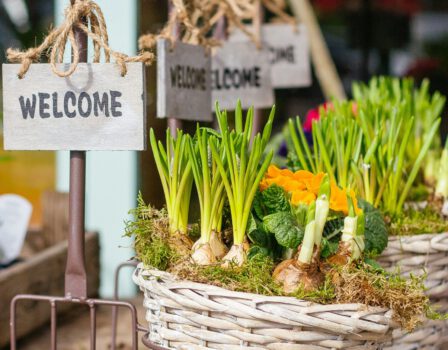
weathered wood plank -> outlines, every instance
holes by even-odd
[[[66,239],[66,234],[69,229],[69,194],[53,191],[45,191],[42,197],[42,228],[43,226],[42,232],[47,247],[54,245]]]
[[[262,46],[268,50],[271,67],[271,74],[272,86],[275,88],[282,88],[305,87],[311,85],[312,81],[308,35],[306,27],[302,24],[297,26],[296,30],[289,24],[264,24],[261,29],[261,34]],[[230,42],[243,42],[250,43],[246,34],[239,30],[235,30],[229,38]]]
[[[172,48],[170,42],[164,39],[159,39],[157,43],[157,114],[158,118],[173,117],[179,119],[206,121],[212,121],[212,114],[210,113],[211,93],[210,81],[211,59],[204,47],[197,45],[193,45],[177,42]]]
[[[46,249],[22,262],[0,271],[0,348],[9,342],[9,313],[10,302],[16,294],[44,294],[60,296],[64,296],[64,277],[67,252],[67,241]],[[43,302],[25,301],[18,304],[17,313],[17,336],[21,337],[40,327],[49,321],[50,304]],[[85,250],[86,254],[86,268],[88,276],[88,296],[97,296],[99,284],[99,245],[98,234],[89,232],[86,236]],[[58,305],[58,312],[65,312],[71,305],[66,303]]]
[[[64,78],[58,77],[53,73],[49,64],[32,64],[23,80],[16,77],[20,65],[10,64],[3,64],[4,143],[5,149],[10,150],[144,150],[146,146],[145,119],[146,110],[145,95],[145,80],[143,63],[127,63],[127,73],[123,78],[117,65],[110,63],[81,63],[71,76]],[[67,64],[59,65],[60,69],[67,69]]]
[[[271,82],[271,75],[268,52],[264,49],[258,51],[254,44],[243,42],[227,42],[217,49],[212,58],[212,110],[214,110],[216,101],[218,101],[222,109],[232,110],[235,108],[237,99],[240,98],[243,109],[252,106],[256,108],[262,108],[271,107],[274,102],[274,95]]]

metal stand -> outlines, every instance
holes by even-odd
[[[69,228],[67,262],[65,276],[65,296],[31,295],[24,294],[15,296],[10,305],[10,350],[16,350],[16,308],[18,303],[25,300],[39,302],[49,302],[51,311],[51,350],[57,350],[57,304],[62,303],[67,303],[87,305],[90,311],[90,350],[96,350],[96,306],[101,305],[112,306],[116,314],[119,307],[128,309],[131,314],[131,324],[132,350],[138,350],[138,331],[147,331],[138,325],[136,307],[131,303],[122,301],[87,298],[87,278],[85,266],[85,257],[84,253],[85,237],[85,167],[86,151],[71,151],[70,156],[70,183],[69,206]],[[87,35],[76,27],[75,36],[80,53],[79,62],[87,62]],[[72,6],[77,0],[71,0]],[[152,349],[160,349],[158,346]]]

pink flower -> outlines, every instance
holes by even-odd
[[[324,108],[325,111],[329,108],[331,108],[332,104],[328,102],[325,102],[321,105],[320,105],[316,108],[309,110],[307,113],[305,121],[303,124],[303,128],[304,132],[311,132],[312,128],[312,124],[314,120],[319,120],[320,116],[319,112],[320,108]]]

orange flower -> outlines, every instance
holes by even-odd
[[[308,205],[312,203],[312,202],[316,200],[316,196],[314,193],[307,191],[302,191],[298,190],[293,192],[292,191],[291,204],[296,205],[303,203]]]
[[[311,180],[305,182],[308,190],[311,192],[312,192],[317,195],[319,191],[320,186],[323,178],[325,174],[322,172],[317,173],[319,174],[314,175],[314,177],[310,179]]]
[[[274,165],[270,165],[268,168],[268,169],[265,176],[272,178],[274,178],[280,176],[292,177],[293,175],[292,171],[288,169],[280,169]]]
[[[287,192],[291,194],[291,203],[294,205],[301,203],[309,204],[316,200],[322,180],[325,174],[322,172],[315,174],[305,170],[300,170],[293,173],[293,172],[288,169],[280,169],[274,165],[270,165],[265,175],[265,178],[261,181],[259,186],[261,191],[262,191],[275,184],[281,187]],[[334,211],[343,212],[346,216],[348,213],[348,203],[345,189],[340,189],[333,180],[331,183],[330,209]],[[358,207],[356,197],[354,191],[350,191],[350,195],[352,199],[355,207],[355,211],[358,215],[361,211]]]
[[[348,215],[348,202],[346,193],[346,189],[341,189],[337,186],[335,182],[332,182],[331,185],[330,208],[335,211],[343,212],[346,215]],[[350,196],[353,202],[356,214],[359,214],[361,210],[358,207],[355,193],[352,189],[350,192]]]
[[[298,181],[304,181],[312,179],[314,176],[314,174],[308,171],[304,170],[298,170],[293,174],[293,178]]]

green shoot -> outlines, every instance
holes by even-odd
[[[299,262],[306,264],[310,264],[315,248],[320,249],[323,231],[329,212],[329,202],[331,193],[330,180],[328,174],[325,174],[320,185],[318,197],[309,207],[307,217],[307,224],[306,224],[304,237],[298,258]]]
[[[219,140],[214,136],[210,135],[215,132],[207,128],[201,128],[198,126],[194,140],[188,136],[187,141],[189,152],[189,158],[198,195],[200,207],[200,239],[193,248],[196,251],[201,248],[203,252],[193,253],[193,260],[197,263],[204,265],[210,264],[216,257],[221,258],[226,252],[225,247],[219,239],[218,235],[221,231],[222,215],[225,199],[224,184],[216,162],[210,155],[209,139],[214,138],[219,149]]]
[[[442,155],[440,161],[439,171],[438,176],[436,188],[436,193],[435,191],[436,196],[439,196],[446,200],[448,197],[448,138],[447,138],[444,149],[443,148]]]
[[[187,139],[181,130],[177,130],[176,138],[172,137],[169,128],[166,132],[166,145],[164,146],[162,142],[156,140],[154,131],[151,127],[150,134],[150,142],[156,165],[163,188],[166,206],[169,222],[169,229],[172,234],[177,233],[187,234],[188,225],[188,218],[193,180],[193,176],[190,162],[188,161],[187,148]]]
[[[226,111],[220,111],[218,103],[215,108],[221,134],[221,144],[214,138],[210,139],[210,146],[212,154],[222,178],[229,203],[232,221],[233,235],[233,242],[234,246],[224,260],[230,261],[235,260],[240,266],[245,260],[242,248],[251,207],[258,185],[267,169],[273,156],[272,150],[263,160],[263,154],[271,133],[275,107],[272,108],[270,115],[261,135],[259,133],[251,140],[253,120],[253,107],[248,110],[243,128],[241,105],[239,101],[235,113],[235,130],[230,130]],[[237,248],[238,253],[234,253]]]
[[[347,191],[347,197],[349,209],[348,217],[347,215],[344,219],[344,226],[342,231],[341,240],[350,254],[351,260],[356,260],[360,258],[365,247],[364,238],[364,214],[360,213],[358,217],[355,212],[354,204],[349,191]]]
[[[383,78],[373,78],[369,85],[355,84],[353,88],[355,101],[333,101],[331,107],[320,110],[321,118],[313,123],[312,135],[313,147],[308,146],[299,118],[289,121],[288,126],[290,143],[296,155],[298,168],[315,172],[327,172],[330,178],[344,188],[351,187],[366,201],[392,215],[400,214],[415,184],[420,178],[428,160],[427,154],[439,144],[438,130],[441,122],[440,115],[445,100],[439,93],[429,96],[427,81],[420,88],[415,90],[412,80],[403,80]]]

